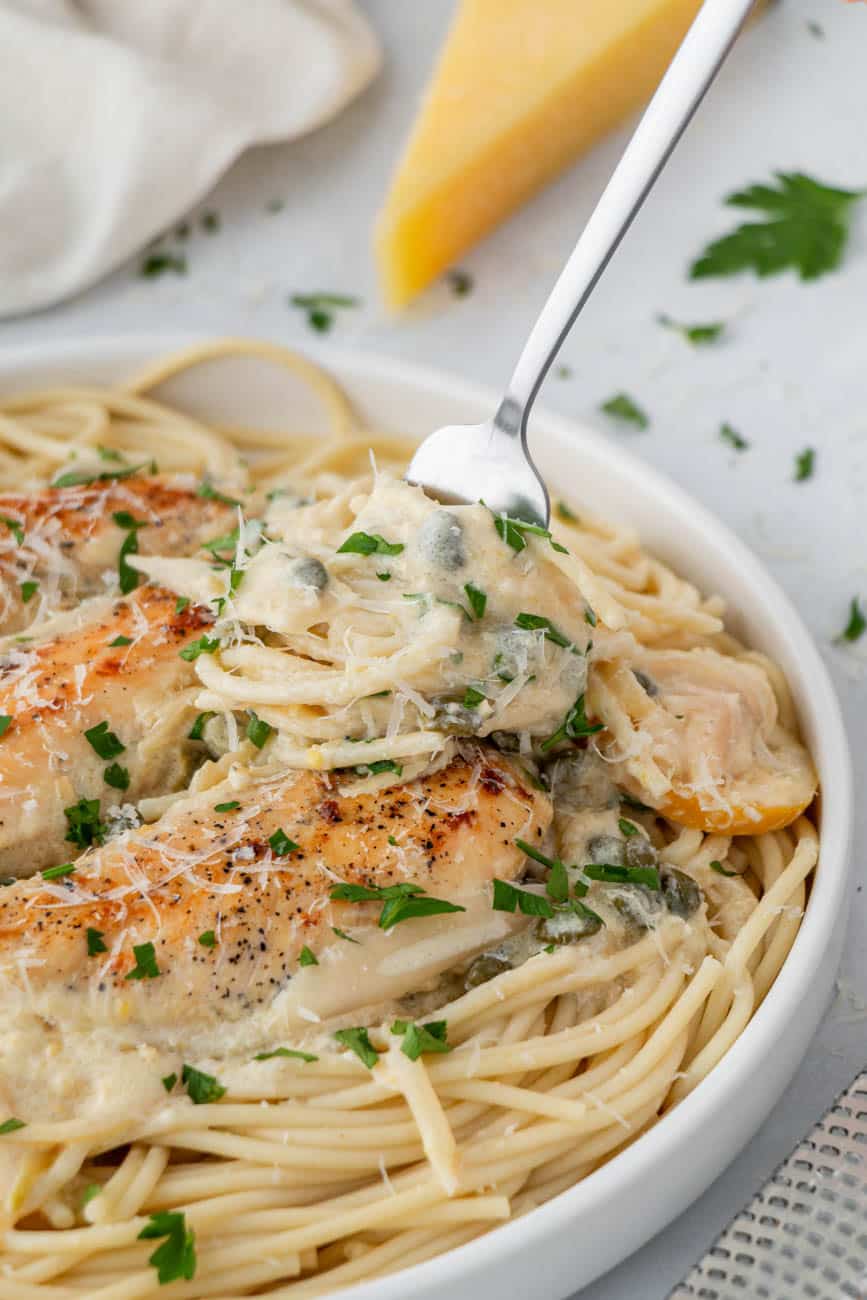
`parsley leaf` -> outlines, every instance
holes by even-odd
[[[274,855],[280,857],[287,856],[293,852],[298,851],[300,846],[289,837],[285,833],[282,828],[278,828],[269,838],[269,844]]]
[[[541,895],[517,888],[508,882],[493,878],[493,888],[492,909],[512,913],[518,910],[526,916],[537,916],[549,919],[554,916],[554,909],[548,899]]]
[[[583,872],[588,878],[605,883],[626,884],[643,884],[654,890],[660,890],[660,881],[657,869],[653,867],[633,867],[610,864],[595,864],[588,864],[583,867]]]
[[[112,641],[108,643],[109,648],[114,648],[131,645],[134,642],[132,638],[123,635],[119,635],[112,640]]]
[[[144,462],[138,465],[126,467],[120,470],[96,472],[77,470],[69,470],[53,480],[51,486],[55,488],[88,485],[99,482],[118,481],[129,477],[150,466],[148,462]]]
[[[867,191],[851,191],[828,186],[802,173],[776,172],[776,185],[755,184],[727,196],[725,202],[731,206],[761,211],[766,220],[742,224],[729,234],[709,244],[689,269],[692,279],[733,274],[748,269],[763,277],[791,268],[797,270],[802,280],[815,279],[840,265],[848,237],[852,205]]]
[[[709,864],[710,869],[720,875],[727,877],[732,877],[738,874],[737,872],[728,869],[723,866],[721,862],[717,860],[713,860]]]
[[[198,944],[204,947],[211,949],[215,947],[217,943],[215,932],[212,928],[201,933],[198,937]]]
[[[0,715],[0,737],[2,737],[8,729],[12,722],[12,715]]]
[[[197,496],[208,500],[212,500],[226,505],[232,507],[239,507],[243,504],[238,499],[228,496],[214,489],[210,481],[206,478],[199,485],[196,492]]]
[[[520,612],[515,619],[515,626],[524,630],[543,630],[546,639],[560,647],[575,650],[573,643],[546,617],[524,612]]]
[[[275,1058],[287,1058],[298,1059],[306,1063],[311,1063],[320,1059],[316,1055],[299,1050],[286,1048],[281,1046],[276,1049],[260,1053],[254,1056],[254,1060],[259,1061],[269,1060]]]
[[[161,973],[156,960],[153,942],[147,942],[143,944],[133,946],[133,952],[137,965],[125,976],[125,980],[140,980],[157,978]]]
[[[318,960],[314,954],[306,944],[301,949],[299,956],[298,963],[300,967],[315,966],[319,965]]]
[[[4,523],[13,535],[18,545],[23,545],[24,541],[24,531],[22,523],[12,518],[7,517],[3,517],[0,522]]]
[[[360,305],[360,300],[355,297],[324,292],[306,294],[292,294],[289,300],[291,305],[307,312],[307,324],[319,333],[330,331],[334,321],[333,308],[353,308]]]
[[[195,1236],[192,1229],[187,1228],[184,1212],[161,1211],[151,1215],[149,1221],[138,1235],[138,1239],[155,1239],[165,1237],[165,1241],[151,1254],[148,1261],[157,1271],[159,1284],[164,1285],[179,1279],[191,1280],[195,1276],[196,1268]]]
[[[628,819],[620,817],[618,820],[618,825],[621,832],[624,836],[628,838],[639,834],[638,827]]]
[[[39,581],[29,580],[21,583],[20,586],[21,597],[24,604],[28,604],[39,588]]]
[[[214,805],[214,811],[222,813],[236,810],[241,806],[239,800],[232,800]]]
[[[406,547],[401,543],[389,543],[381,535],[362,532],[355,532],[348,537],[338,549],[337,553],[352,553],[364,555],[379,554],[394,556],[401,554]]]
[[[334,1035],[336,1040],[354,1052],[370,1070],[375,1066],[379,1058],[379,1054],[370,1042],[367,1029],[363,1027],[353,1027],[337,1031]]]
[[[247,738],[259,749],[263,748],[274,729],[271,725],[259,718],[255,712],[251,710],[246,731]]]
[[[749,441],[746,439],[727,422],[721,425],[719,432],[720,439],[728,443],[734,449],[739,452],[747,450],[750,445]]]
[[[26,1127],[26,1123],[18,1118],[12,1117],[0,1124],[0,1136],[14,1132]]]
[[[115,789],[124,790],[128,789],[130,782],[130,775],[128,769],[116,763],[112,763],[105,769],[103,774],[106,784]]]
[[[462,704],[465,709],[472,709],[486,699],[484,693],[472,687],[468,687],[465,692],[463,699]]]
[[[188,662],[192,662],[202,654],[214,654],[219,647],[220,642],[218,637],[210,638],[205,635],[191,642],[179,652],[180,657]]]
[[[333,886],[330,895],[331,899],[351,902],[382,901],[383,905],[378,921],[379,927],[386,930],[407,919],[449,913],[466,911],[464,907],[439,899],[429,897],[421,886],[408,882],[383,887],[371,887],[346,883]]]
[[[173,1072],[166,1076],[162,1077],[161,1082],[166,1092],[170,1093],[177,1082],[177,1074]]]
[[[104,720],[83,732],[85,737],[98,756],[105,760],[111,759],[122,753],[126,748],[114,733],[110,731],[108,722]]]
[[[207,711],[199,714],[196,718],[188,734],[188,739],[193,740],[202,740],[204,727],[209,720],[217,715],[212,711]]]
[[[447,1022],[443,1020],[421,1024],[396,1019],[391,1026],[391,1034],[402,1035],[401,1050],[410,1060],[415,1061],[424,1053],[449,1053],[452,1049],[447,1040]]]
[[[154,252],[145,257],[139,265],[139,275],[143,278],[155,278],[168,272],[180,275],[186,274],[188,269],[187,259],[184,255],[167,252]]]
[[[469,582],[464,586],[464,590],[467,597],[475,619],[481,620],[485,613],[487,598],[486,593],[477,587],[473,583]]]
[[[560,500],[556,504],[555,509],[558,516],[563,522],[579,524],[579,518],[564,501]]]
[[[795,466],[794,481],[798,482],[803,481],[812,477],[814,473],[816,452],[814,448],[808,447],[795,456]]]
[[[867,621],[861,607],[858,597],[853,597],[850,602],[848,622],[842,632],[835,639],[837,643],[847,642],[851,643],[859,640],[867,627]]]
[[[87,927],[86,932],[86,936],[87,952],[88,956],[94,956],[108,951],[107,945],[104,942],[104,933],[92,927]]]
[[[99,801],[80,798],[77,803],[64,809],[68,827],[65,839],[85,849],[93,845],[102,843],[106,829],[99,816],[100,810]]]
[[[220,1084],[215,1077],[196,1069],[188,1064],[183,1064],[181,1078],[193,1103],[197,1105],[216,1102],[226,1093],[226,1087]]]
[[[359,945],[360,941],[354,938],[341,929],[335,926],[331,926],[332,932],[340,939],[347,942]]]
[[[725,324],[721,322],[688,325],[677,322],[665,314],[658,314],[656,318],[658,323],[669,329],[678,333],[688,342],[694,345],[701,345],[714,342],[718,339],[725,329]]]
[[[633,424],[640,432],[646,430],[650,424],[650,418],[627,393],[622,392],[613,396],[601,405],[601,410],[619,422]]]
[[[585,708],[585,696],[583,691],[578,697],[575,703],[569,711],[560,727],[540,745],[540,750],[544,753],[561,741],[567,739],[574,740],[582,737],[591,735],[603,730],[604,723],[591,724],[586,717]]]
[[[383,759],[374,761],[368,764],[358,765],[355,768],[356,773],[363,776],[380,774],[386,772],[393,772],[399,776],[402,774],[402,766],[392,759]]]

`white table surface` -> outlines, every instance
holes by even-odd
[[[842,649],[832,645],[853,594],[867,592],[867,326],[867,201],[857,214],[843,270],[806,286],[791,276],[688,282],[684,268],[709,239],[735,224],[738,214],[719,205],[722,195],[780,169],[804,171],[847,189],[867,185],[866,7],[833,0],[782,0],[743,38],[563,350],[571,378],[550,377],[542,400],[554,409],[605,426],[598,404],[622,389],[633,395],[653,418],[646,434],[608,430],[715,509],[755,550],[797,604],[825,656],[842,698],[860,789],[865,772],[867,646]],[[309,337],[303,315],[286,304],[292,291],[329,290],[360,295],[363,307],[342,313],[333,333],[336,342],[420,361],[494,384],[504,383],[521,341],[621,149],[626,132],[608,140],[472,253],[462,263],[475,279],[473,293],[460,299],[440,284],[401,319],[390,319],[378,304],[369,244],[370,225],[452,6],[448,0],[367,0],[366,7],[387,45],[388,64],[377,84],[336,123],[299,144],[255,150],[240,160],[204,206],[220,213],[220,231],[194,233],[187,242],[188,276],[142,280],[135,261],[74,302],[0,326],[0,346],[105,333],[198,331],[254,334],[300,345]],[[671,1227],[583,1293],[584,1300],[660,1300],[867,1058],[867,894],[854,892],[839,994],[796,1079],[769,1121],[711,1189]],[[726,340],[698,350],[654,322],[661,310],[682,321],[729,321]],[[816,474],[805,484],[792,482],[794,455],[808,445],[817,448]],[[752,445],[740,455],[717,438],[722,421],[729,421]],[[855,861],[861,869],[867,812],[860,807]],[[275,197],[286,201],[279,214],[265,210]]]

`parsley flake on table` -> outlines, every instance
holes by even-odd
[[[471,275],[466,271],[459,269],[452,269],[446,273],[446,279],[455,297],[466,297],[471,293],[474,287],[474,281]]]
[[[692,279],[729,275],[750,269],[762,278],[789,269],[795,269],[803,280],[815,279],[836,268],[841,262],[848,237],[852,207],[867,191],[847,190],[828,186],[802,173],[776,172],[776,184],[755,184],[726,196],[726,205],[763,212],[765,220],[745,223],[708,245],[689,269]]]
[[[859,640],[867,627],[867,622],[858,597],[853,597],[850,602],[848,621],[842,632],[835,639],[837,643],[852,643]]]
[[[739,452],[746,451],[750,446],[749,441],[745,438],[726,421],[721,426],[719,432],[719,436],[721,440],[727,443],[735,450]]]
[[[645,431],[650,425],[650,420],[646,412],[627,394],[622,392],[613,396],[601,404],[601,410],[616,420],[624,424],[631,424],[641,431]]]
[[[157,251],[149,254],[140,263],[139,272],[140,278],[155,278],[167,273],[172,273],[178,275],[186,275],[188,268],[187,260],[184,254]]]
[[[815,449],[811,447],[807,447],[795,456],[795,466],[794,481],[799,482],[804,481],[812,477],[815,469],[815,460],[816,454]]]
[[[316,292],[308,294],[292,294],[289,299],[290,304],[306,312],[308,325],[318,332],[327,332],[333,327],[335,309],[354,308],[360,306],[360,298],[327,292]]]
[[[726,328],[724,322],[715,322],[695,324],[686,324],[675,321],[665,313],[659,313],[656,318],[658,323],[668,329],[679,334],[689,343],[696,346],[704,345],[717,341]]]
[[[195,1276],[196,1266],[195,1236],[193,1230],[187,1227],[184,1212],[162,1211],[153,1214],[137,1236],[139,1240],[166,1238],[149,1257],[148,1263],[157,1270],[158,1281],[161,1286],[180,1279],[190,1280]]]

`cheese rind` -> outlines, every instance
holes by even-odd
[[[462,0],[377,224],[376,251],[385,298],[393,306],[403,306],[479,239],[651,96],[700,6],[700,0]]]

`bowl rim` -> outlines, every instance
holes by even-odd
[[[531,424],[543,437],[553,437],[562,447],[579,438],[604,460],[617,462],[617,472],[640,480],[641,488],[680,515],[686,511],[713,551],[725,550],[736,562],[746,587],[761,590],[768,619],[778,623],[802,660],[811,683],[810,694],[796,700],[802,716],[811,718],[817,742],[811,751],[822,778],[821,891],[813,890],[793,947],[761,1006],[716,1066],[686,1099],[607,1163],[570,1188],[520,1218],[503,1223],[467,1243],[394,1274],[349,1286],[339,1294],[354,1300],[401,1300],[423,1281],[425,1295],[456,1280],[465,1270],[476,1274],[497,1257],[531,1250],[543,1239],[567,1229],[597,1200],[612,1201],[618,1190],[663,1162],[694,1137],[726,1101],[734,1102],[779,1034],[796,1015],[803,989],[821,964],[837,930],[848,883],[853,811],[852,763],[840,707],[829,673],[799,613],[772,576],[733,531],[687,491],[638,456],[581,422],[541,408],[535,408]],[[4,345],[0,350],[0,383],[18,368],[47,373],[56,364],[135,366],[176,349],[211,340],[215,336],[193,331],[178,334],[132,333]],[[310,342],[297,349],[338,375],[362,381],[368,378],[494,410],[499,398],[495,390],[441,370],[359,349]]]

